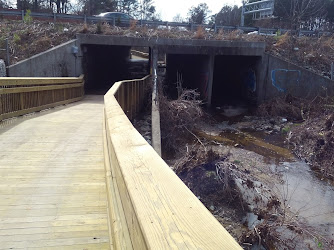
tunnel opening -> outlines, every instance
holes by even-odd
[[[191,89],[195,89],[200,92],[202,100],[207,100],[208,83],[209,69],[209,61],[210,57],[208,55],[186,54],[166,54],[166,87],[165,89],[166,93],[170,98],[175,99],[177,98],[177,87],[176,83],[179,81],[182,81],[182,88]]]
[[[85,77],[85,92],[88,94],[105,94],[113,85],[116,81],[135,79],[141,78],[149,74],[149,60],[147,55],[137,53],[129,46],[99,45],[82,45],[83,59],[82,57],[83,70]],[[142,47],[141,51],[148,51],[148,47]]]
[[[229,56],[221,55],[215,57],[212,93],[212,106],[221,106],[228,105],[237,106],[242,105],[250,107],[257,105],[257,86],[256,77],[258,74],[258,66],[261,58],[254,56]]]

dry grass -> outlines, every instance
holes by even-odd
[[[138,21],[136,20],[132,20],[130,21],[130,25],[129,29],[131,30],[135,30],[137,26]]]
[[[81,33],[88,33],[88,27],[86,23],[83,25],[83,27]]]
[[[198,26],[196,31],[193,37],[195,39],[204,39],[206,36],[205,32],[206,34],[206,32],[202,26]]]

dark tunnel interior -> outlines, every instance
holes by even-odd
[[[166,76],[167,86],[166,91],[170,98],[177,99],[177,94],[176,83],[178,79],[182,78],[182,87],[190,89],[197,89],[201,94],[201,98],[205,99],[207,94],[207,87],[209,71],[209,56],[205,55],[174,54],[167,54],[166,61],[167,65],[166,72]]]
[[[131,47],[127,46],[96,45],[95,45],[82,45],[83,57],[83,71],[85,75],[85,92],[88,94],[105,94],[116,81],[141,78],[149,74],[149,60],[135,57],[131,58]]]
[[[256,95],[257,89],[256,82],[256,78],[260,57],[250,56],[225,56],[216,56],[215,58],[213,82],[212,97],[212,106],[233,105],[255,105],[257,100]]]

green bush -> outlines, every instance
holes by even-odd
[[[19,36],[16,32],[13,37],[13,42],[16,44],[18,44],[21,40],[20,34]]]
[[[31,16],[31,11],[29,10],[28,9],[24,17],[24,22],[28,24],[30,24],[33,20]]]

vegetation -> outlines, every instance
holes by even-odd
[[[200,3],[198,6],[194,7],[194,6],[189,9],[188,15],[188,19],[190,23],[201,24],[207,23],[206,22],[210,13],[210,11],[208,5],[205,3]]]

